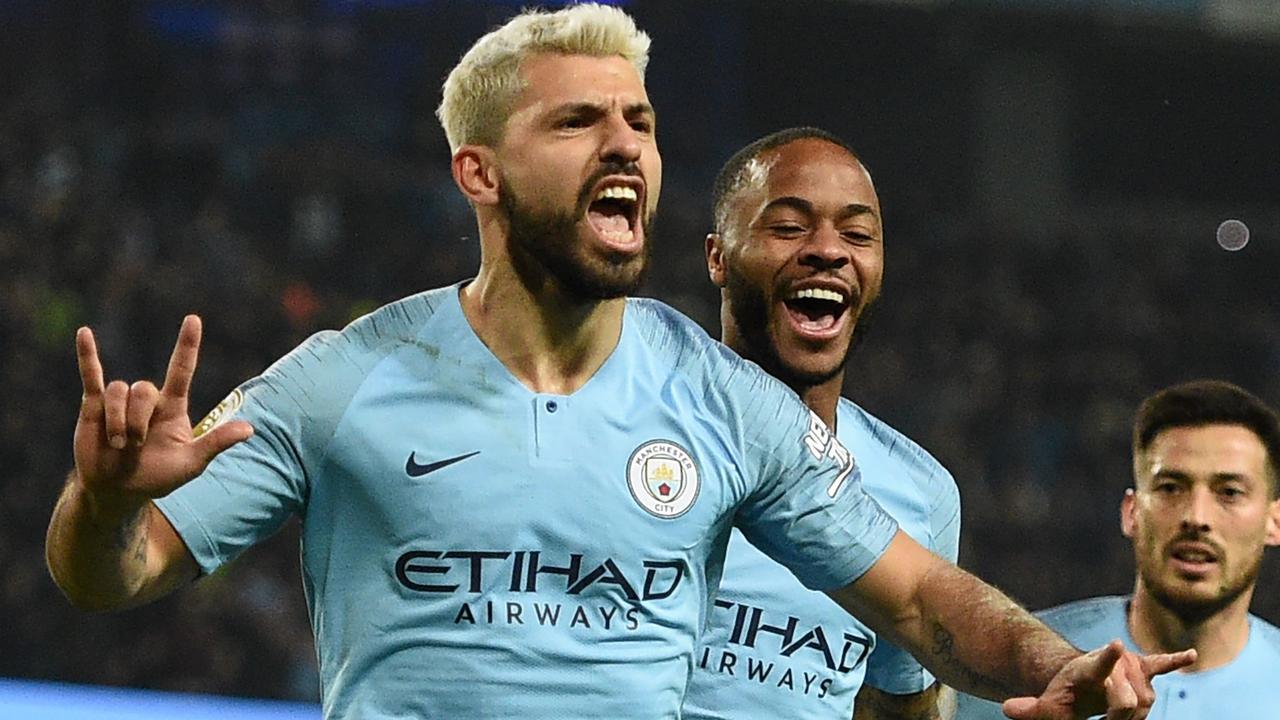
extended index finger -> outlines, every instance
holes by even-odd
[[[1175,653],[1146,655],[1142,657],[1142,666],[1148,677],[1151,677],[1173,671],[1193,664],[1197,658],[1197,651],[1194,648]]]
[[[197,364],[202,329],[200,319],[194,315],[188,315],[184,319],[169,363],[161,393],[167,397],[187,397]]]
[[[104,390],[103,370],[99,358],[95,340],[92,331],[87,327],[80,327],[76,335],[76,347],[78,364],[85,396],[100,396]]]

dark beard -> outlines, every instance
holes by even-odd
[[[880,299],[878,295],[874,300],[862,308],[854,326],[848,350],[842,364],[842,369],[848,363],[848,358],[863,342],[875,316],[874,312]]]
[[[1143,583],[1154,600],[1175,615],[1186,625],[1198,625],[1224,609],[1234,602],[1245,592],[1253,587],[1260,572],[1262,558],[1260,554],[1251,566],[1246,568],[1236,583],[1227,578],[1216,596],[1206,599],[1190,599],[1168,591],[1159,581],[1159,575],[1151,576],[1140,563],[1139,572]]]
[[[590,202],[589,195],[601,177],[612,174],[639,174],[624,168],[605,166],[583,185],[576,208],[569,212],[541,212],[530,209],[506,184],[501,189],[499,199],[509,219],[509,252],[516,274],[528,289],[539,288],[549,277],[570,297],[583,301],[597,301],[627,296],[637,291],[643,283],[647,270],[653,231],[653,214],[642,219],[646,239],[640,255],[609,254],[600,260],[578,243],[577,228]]]
[[[864,308],[856,322],[850,343],[839,363],[826,372],[807,372],[801,369],[788,366],[784,363],[768,330],[768,305],[764,293],[734,269],[731,265],[726,265],[726,287],[728,291],[730,313],[746,346],[744,356],[758,364],[771,375],[780,380],[798,393],[807,388],[819,385],[835,377],[845,369],[850,354],[860,342],[865,331],[863,323],[874,303]]]

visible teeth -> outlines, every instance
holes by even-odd
[[[830,301],[842,304],[845,302],[845,297],[840,293],[835,291],[819,288],[810,288],[793,292],[789,298],[793,300],[804,299],[813,299]]]
[[[638,200],[638,194],[634,188],[626,186],[606,186],[598,192],[594,200],[611,199],[619,199],[634,202]]]

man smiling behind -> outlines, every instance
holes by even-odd
[[[1155,680],[1158,694],[1150,716],[1162,720],[1272,720],[1280,715],[1280,630],[1248,612],[1265,547],[1280,544],[1280,420],[1273,409],[1239,387],[1221,381],[1197,381],[1166,388],[1145,399],[1138,411],[1133,432],[1134,487],[1127,491],[1121,504],[1121,530],[1132,541],[1137,572],[1132,597],[1097,597],[1073,602],[1038,614],[1078,646],[1122,636],[1128,646],[1150,653],[1196,648],[1199,657],[1193,665]],[[963,720],[987,720],[1001,717],[997,705],[962,695],[957,716]]]
[[[803,127],[774,132],[739,150],[724,166],[715,183],[714,232],[707,237],[706,252],[710,277],[721,289],[722,341],[790,386],[852,452],[862,471],[864,487],[899,523],[901,529],[930,549],[954,563],[959,541],[959,494],[951,475],[922,448],[841,395],[848,355],[861,339],[865,316],[880,293],[884,259],[884,235],[879,200],[870,176],[852,149],[840,138],[820,129]],[[809,590],[735,531],[730,540],[722,582],[685,704],[685,718],[780,717],[849,720],[856,707],[858,718],[938,718],[938,687],[911,655],[882,639],[827,596]]]

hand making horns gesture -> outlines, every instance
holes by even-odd
[[[188,412],[189,389],[197,364],[201,335],[201,320],[194,314],[184,318],[161,389],[148,380],[129,384],[117,379],[104,386],[104,376],[93,333],[87,326],[79,329],[76,336],[77,356],[84,392],[74,437],[74,457],[80,480],[90,492],[155,498],[163,496],[198,475],[217,454],[254,434],[251,426],[245,421],[228,421],[199,436],[194,436]]]

